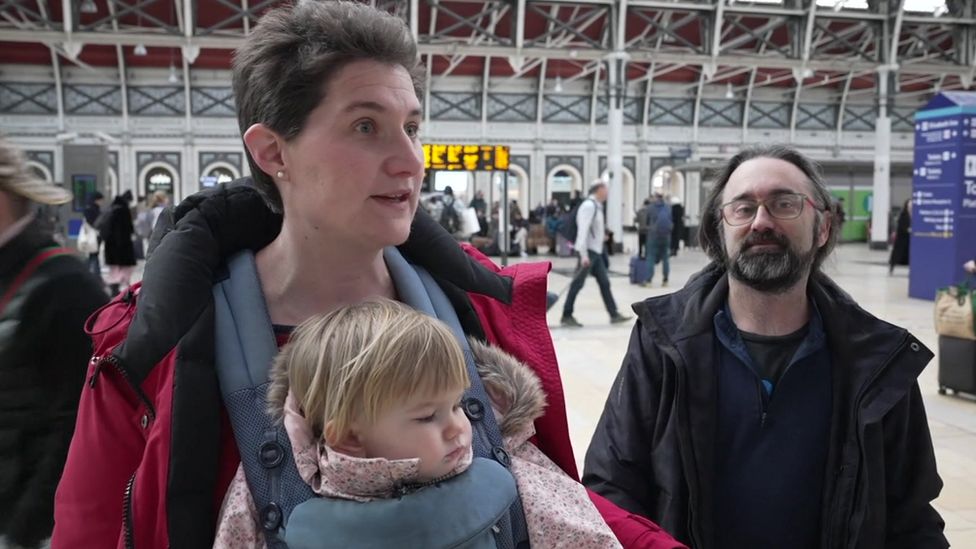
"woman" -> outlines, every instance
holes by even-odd
[[[254,424],[267,425],[265,416],[252,416],[247,406],[259,401],[270,360],[248,353],[259,340],[283,345],[292,327],[313,316],[373,297],[394,298],[452,323],[458,331],[496,344],[536,369],[549,398],[546,413],[536,421],[538,447],[576,479],[555,355],[546,325],[544,305],[548,264],[526,265],[502,272],[474,252],[466,252],[432,219],[417,210],[424,169],[420,140],[422,76],[414,40],[401,20],[355,2],[302,2],[269,10],[235,55],[233,80],[239,123],[253,177],[192,197],[160,220],[153,239],[169,230],[152,253],[139,292],[122,295],[92,322],[96,357],[91,361],[71,450],[58,491],[53,547],[96,547],[204,547],[213,543],[215,513],[239,464],[272,489],[252,490],[266,538],[273,542],[293,507],[306,496],[299,483],[283,483],[296,470],[289,449],[280,445],[280,431],[258,431],[255,439],[246,430]],[[474,454],[504,462],[507,454],[494,444],[496,427],[478,378],[463,402],[478,434]],[[671,538],[594,495],[595,502],[621,541],[642,539],[635,548]],[[525,538],[521,510],[515,505],[499,534],[514,546]],[[253,337],[228,337],[226,323],[253,323]],[[224,393],[230,375],[249,380],[242,393]],[[237,300],[256,297],[261,303],[235,318]],[[227,355],[242,357],[228,367]]]
[[[129,206],[132,199],[132,191],[126,191],[121,195],[117,196],[110,205],[110,216],[106,224],[105,230],[102,235],[105,247],[105,262],[110,268],[107,280],[111,295],[115,295],[128,288],[136,264],[136,260],[133,240],[134,228],[132,216]]]
[[[909,265],[909,253],[911,222],[911,199],[905,201],[902,210],[898,216],[893,245],[889,260],[889,275],[892,274],[896,265]]]

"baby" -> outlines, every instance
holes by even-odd
[[[274,363],[268,395],[270,413],[284,422],[300,476],[321,496],[366,503],[418,493],[433,485],[460,485],[463,476],[482,472],[472,467],[472,427],[461,405],[469,380],[464,355],[453,333],[439,321],[391,300],[375,299],[310,319],[298,327]],[[538,379],[530,368],[498,349],[470,341],[475,362],[487,390],[506,448],[512,457],[510,468],[522,502],[532,547],[614,548],[620,546],[583,489],[529,441],[534,434],[533,421],[541,415],[546,401]],[[240,467],[221,506],[215,547],[264,547],[264,540],[243,471]],[[470,505],[483,505],[478,493],[463,498]]]

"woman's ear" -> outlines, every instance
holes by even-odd
[[[280,173],[284,173],[285,169],[283,154],[284,139],[275,132],[263,124],[258,123],[253,125],[246,130],[243,136],[243,140],[252,158],[261,170],[273,177]]]
[[[355,427],[350,428],[346,433],[340,436],[337,432],[333,421],[327,421],[323,433],[326,443],[331,449],[346,455],[353,457],[363,458],[367,457],[364,446],[359,436]]]

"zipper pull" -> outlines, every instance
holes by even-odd
[[[103,361],[101,356],[93,356],[90,362],[94,364],[94,370],[92,374],[88,380],[88,386],[93,389],[95,387],[97,378],[100,373]]]
[[[766,422],[767,416],[767,412],[765,411],[763,411],[761,415],[761,428],[764,428]]]

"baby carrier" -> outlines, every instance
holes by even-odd
[[[452,329],[464,351],[471,383],[462,405],[472,423],[474,460],[469,470],[448,481],[399,498],[362,503],[318,497],[298,474],[287,433],[265,413],[269,369],[278,350],[251,251],[240,252],[229,261],[223,277],[214,287],[216,339],[216,365],[221,391],[234,431],[247,483],[259,515],[259,520],[269,548],[389,547],[391,542],[402,548],[478,548],[521,549],[529,547],[524,516],[513,478],[507,468],[511,463],[490,407],[490,401],[474,365],[472,354],[453,307],[433,278],[421,268],[410,265],[395,248],[388,248],[384,255],[401,301],[444,322]]]

